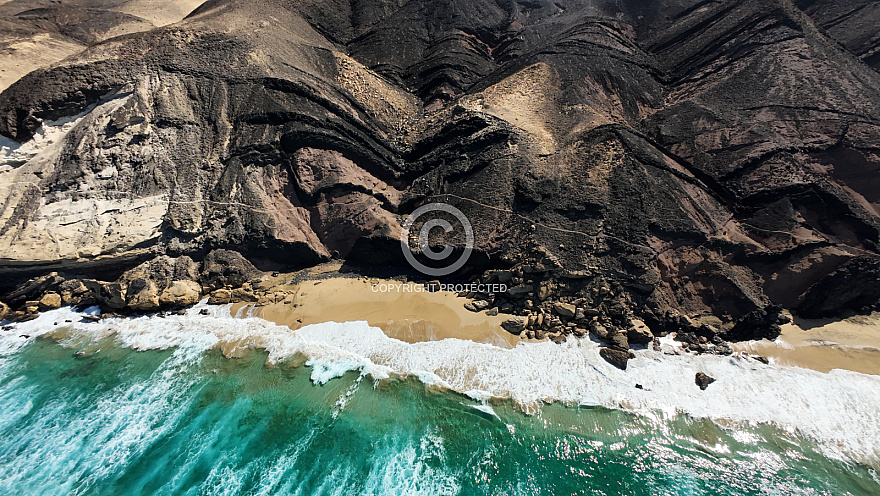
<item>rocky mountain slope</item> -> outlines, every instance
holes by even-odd
[[[117,36],[146,31],[181,20],[201,3],[196,0],[7,0],[0,2],[0,92],[32,70],[48,66],[75,54],[96,43]]]
[[[213,248],[236,249],[262,269],[305,267],[336,257],[363,265],[405,266],[397,240],[406,215],[425,202],[444,201],[462,210],[475,226],[476,252],[458,278],[503,279],[518,288],[516,295],[490,295],[527,315],[542,302],[579,302],[611,320],[635,313],[655,331],[675,329],[703,318],[738,339],[773,331],[781,307],[812,317],[875,306],[880,299],[880,77],[872,67],[877,23],[832,20],[818,2],[777,0],[543,1],[209,0],[179,24],[105,40],[45,70],[34,71],[0,94],[0,259],[7,286],[52,271],[109,279],[157,255],[200,259]],[[442,241],[461,246],[464,237],[455,235]]]

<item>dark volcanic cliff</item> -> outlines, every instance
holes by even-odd
[[[717,315],[725,322],[757,322],[765,309],[778,305],[814,317],[878,304],[880,293],[880,74],[875,70],[876,24],[832,19],[815,2],[778,0],[732,1],[511,1],[210,0],[179,24],[101,42],[48,70],[35,71],[0,94],[0,133],[9,140],[0,159],[0,273],[9,282],[55,269],[73,274],[120,271],[161,254],[200,257],[213,248],[236,249],[262,267],[303,267],[334,257],[370,264],[404,264],[397,240],[406,215],[425,202],[446,201],[466,213],[475,228],[477,254],[459,276],[476,277],[486,269],[509,268],[532,299],[602,298],[612,294],[652,325],[667,326],[679,316]]]

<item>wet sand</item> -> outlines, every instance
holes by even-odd
[[[824,372],[834,369],[850,370],[862,373],[880,375],[880,312],[869,316],[857,316],[839,320],[826,319],[820,320],[810,320],[795,318],[793,323],[782,326],[782,335],[774,342],[766,341],[755,341],[737,344],[733,346],[735,350],[758,354],[772,359],[775,363],[798,366]]]
[[[475,313],[465,309],[464,305],[468,300],[450,292],[418,292],[406,291],[399,287],[392,287],[385,291],[377,291],[387,285],[398,286],[399,282],[375,279],[331,277],[319,280],[312,280],[289,286],[272,286],[275,291],[286,291],[291,294],[285,300],[256,308],[256,316],[295,329],[308,325],[325,322],[367,321],[370,325],[380,328],[390,337],[411,343],[452,338],[466,339],[511,348],[521,339],[505,331],[500,325],[507,317],[503,315],[489,316],[483,311]],[[234,312],[243,305],[237,305]],[[412,288],[417,283],[409,283]]]
[[[390,337],[411,343],[455,338],[493,344],[505,348],[512,348],[523,339],[504,331],[500,325],[508,315],[489,316],[483,311],[476,313],[465,310],[464,305],[468,300],[450,292],[415,292],[393,287],[386,291],[378,291],[376,285],[400,286],[400,282],[363,277],[341,277],[334,274],[333,266],[311,269],[312,275],[321,278],[287,285],[290,275],[282,275],[265,280],[260,287],[288,294],[274,303],[255,308],[252,314],[295,330],[307,325],[328,322],[364,321],[383,330]],[[795,317],[794,322],[783,326],[783,333],[777,341],[756,341],[733,344],[733,349],[771,358],[775,363],[802,367],[824,372],[837,368],[880,376],[880,312],[869,316],[857,316],[839,320],[806,320]],[[233,307],[233,315],[245,304],[238,304]]]

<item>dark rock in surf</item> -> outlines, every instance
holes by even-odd
[[[716,379],[709,376],[702,372],[697,372],[695,378],[695,382],[698,387],[702,390],[706,390],[710,384],[716,381]]]

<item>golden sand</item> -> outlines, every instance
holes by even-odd
[[[834,369],[841,369],[870,374],[880,375],[880,312],[869,316],[858,316],[840,320],[825,319],[821,320],[810,320],[795,318],[793,323],[782,326],[782,334],[776,342],[765,341],[753,341],[734,345],[734,349],[773,358],[776,363],[798,366],[824,372]]]
[[[269,278],[260,285],[262,290],[277,291],[282,295],[277,302],[255,308],[257,316],[295,330],[307,325],[328,322],[364,321],[383,330],[389,336],[409,343],[456,338],[488,343],[510,349],[523,339],[504,331],[500,325],[508,315],[488,316],[485,311],[476,313],[464,309],[467,300],[451,292],[418,292],[403,290],[400,282],[362,277],[343,277],[336,275],[334,266],[311,269],[312,275],[323,278],[294,284],[286,284],[290,274]],[[860,316],[839,320],[807,320],[795,318],[793,323],[782,326],[782,336],[775,342],[765,340],[733,344],[733,349],[772,358],[777,363],[802,367],[824,372],[837,369],[880,375],[880,312],[870,316]],[[233,315],[244,305],[239,303],[233,307]],[[384,285],[393,286],[387,291],[379,291]],[[409,283],[412,289],[417,283]]]
[[[485,311],[475,313],[465,309],[464,305],[468,300],[449,292],[414,292],[417,283],[406,283],[411,289],[407,292],[400,282],[362,278],[331,277],[326,279],[305,281],[296,285],[272,287],[277,291],[286,291],[291,294],[285,300],[256,308],[256,316],[290,328],[294,330],[306,325],[328,322],[366,321],[372,326],[380,328],[390,337],[408,342],[416,342],[456,338],[488,343],[507,348],[513,347],[521,339],[503,330],[500,325],[507,317],[503,315],[488,316]],[[239,305],[232,312],[238,311]]]

